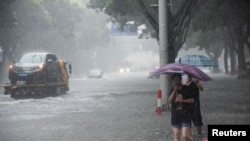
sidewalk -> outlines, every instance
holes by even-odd
[[[204,91],[200,93],[200,97],[201,109],[203,120],[204,125],[203,128],[203,136],[198,136],[196,132],[196,128],[193,127],[192,130],[194,141],[200,141],[204,138],[207,138],[207,125],[212,124],[218,124],[222,125],[227,124],[227,125],[250,124],[250,94],[249,96],[250,88],[250,79],[237,79],[236,77],[222,74],[208,74],[215,80],[213,81],[204,82]],[[169,111],[165,111],[164,116],[165,114],[169,115]],[[167,137],[170,133],[166,133]]]

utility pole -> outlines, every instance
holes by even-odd
[[[158,0],[159,22],[159,41],[160,47],[159,51],[160,59],[160,68],[168,63],[168,41],[167,22],[167,1],[165,0]],[[160,88],[162,92],[162,103],[164,107],[164,103],[165,105],[167,101],[168,85],[168,79],[166,74],[161,74],[160,77]]]

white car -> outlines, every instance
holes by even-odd
[[[87,75],[89,79],[90,78],[102,78],[103,72],[101,69],[93,69],[89,70]]]

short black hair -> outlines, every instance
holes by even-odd
[[[179,77],[181,81],[182,79],[182,75],[179,73],[174,73],[172,76],[172,81],[175,77]]]

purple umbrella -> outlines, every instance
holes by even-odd
[[[198,68],[197,67],[185,64],[173,63],[171,63],[166,65],[162,67],[161,67],[153,72],[147,77],[149,78],[154,77],[161,74],[174,73],[184,73],[192,76],[193,77],[202,81],[210,81],[213,79],[208,76],[208,75]]]

